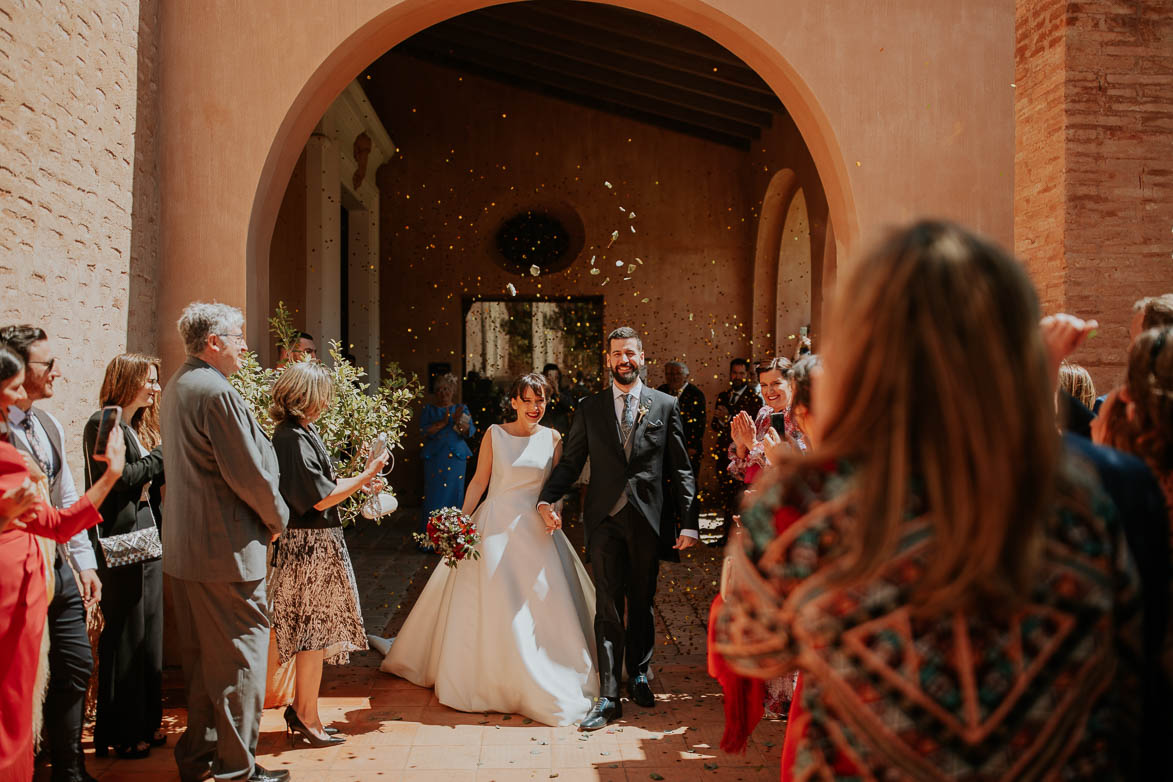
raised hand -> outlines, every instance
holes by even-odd
[[[1064,312],[1044,317],[1039,323],[1044,343],[1047,350],[1052,381],[1056,380],[1060,363],[1074,352],[1098,326],[1098,322],[1094,320],[1084,320]]]

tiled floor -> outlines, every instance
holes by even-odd
[[[720,690],[704,671],[705,617],[716,589],[721,559],[717,550],[694,546],[680,563],[663,566],[657,603],[660,644],[656,659],[657,706],[649,711],[625,702],[625,719],[601,731],[585,735],[573,727],[549,728],[517,715],[462,713],[440,706],[430,691],[378,671],[379,658],[372,652],[355,655],[347,668],[327,668],[321,702],[323,720],[338,727],[347,740],[342,746],[320,750],[289,744],[279,709],[267,710],[262,721],[257,761],[267,768],[288,768],[295,780],[434,780],[438,782],[532,780],[582,781],[587,780],[776,780],[784,725],[768,721],[758,727],[745,755],[726,755],[718,747],[724,723]],[[347,536],[360,586],[368,631],[393,636],[436,560],[417,554],[408,537],[410,520],[395,517],[381,526],[352,530]],[[155,750],[149,758],[134,761],[87,757],[89,771],[104,782],[178,780],[171,749],[184,724],[183,708],[167,708],[166,723],[172,735],[168,748]],[[172,690],[168,698],[177,701],[180,695]]]

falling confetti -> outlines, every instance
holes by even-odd
[[[609,280],[609,276],[608,278],[605,278],[600,284],[600,286],[602,286],[606,285]]]
[[[634,220],[636,216],[637,215],[633,212],[630,212],[628,216],[630,218],[628,219]]]
[[[623,213],[627,211],[623,206],[619,206],[619,209],[621,213]]]
[[[609,248],[618,239],[619,233],[617,229],[612,233],[610,241],[607,246]]]
[[[649,303],[650,299],[648,297],[644,297],[641,299],[641,303]]]
[[[537,264],[531,265],[529,269],[529,273],[533,276],[539,276],[541,273],[541,269]]]
[[[517,295],[517,291],[513,283],[507,283],[507,289],[512,297]]]
[[[612,184],[608,181],[604,181],[604,186],[609,189],[612,189]]]
[[[632,233],[636,233],[636,228],[635,230],[634,226],[630,226],[630,229]]]
[[[638,257],[636,257],[635,260],[638,264],[643,265],[644,262]]]
[[[628,264],[627,273],[630,274],[634,273],[634,272],[637,268],[635,264]]]
[[[590,266],[594,266],[596,259],[597,256],[593,255],[592,256],[590,260]]]
[[[617,260],[616,262],[615,260],[615,266],[617,267],[621,267],[625,264],[622,260]]]
[[[594,267],[590,269],[590,274],[593,275],[597,275],[601,273],[600,269],[598,267]]]

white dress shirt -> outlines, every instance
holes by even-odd
[[[38,450],[48,455],[53,462],[48,468],[58,472],[54,485],[56,490],[55,495],[59,509],[65,509],[76,503],[80,498],[67,461],[62,454],[56,453],[47,434],[36,416],[32,416],[32,433],[38,440]],[[68,555],[74,567],[77,571],[97,569],[96,558],[87,531],[80,531],[65,544],[58,546],[59,551]],[[18,407],[12,405],[8,410],[10,436],[18,438],[28,447],[23,421],[29,415]],[[64,445],[65,439],[63,429],[58,420],[42,409],[56,428],[59,441]]]

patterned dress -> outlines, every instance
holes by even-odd
[[[270,583],[272,622],[280,664],[284,664],[298,652],[324,650],[325,663],[346,664],[352,651],[366,650],[367,645],[356,580],[344,538],[337,506],[320,511],[312,507],[335,489],[336,477],[329,456],[314,427],[287,421],[278,425],[272,438],[280,469],[280,491],[290,509],[290,524],[279,539]]]
[[[743,518],[744,537],[730,546],[733,557],[728,601],[717,619],[716,648],[739,673],[767,679],[797,666],[803,673],[801,723],[789,726],[801,734],[791,771],[796,780],[1128,780],[1136,759],[1140,619],[1136,572],[1114,519],[1115,511],[1092,477],[1069,465],[1048,524],[1034,588],[1025,604],[1004,620],[960,611],[932,618],[915,614],[909,609],[911,593],[932,556],[933,528],[912,508],[897,553],[872,581],[849,588],[832,587],[827,578],[856,522],[850,505],[851,469],[845,465],[823,465],[766,488]]]

